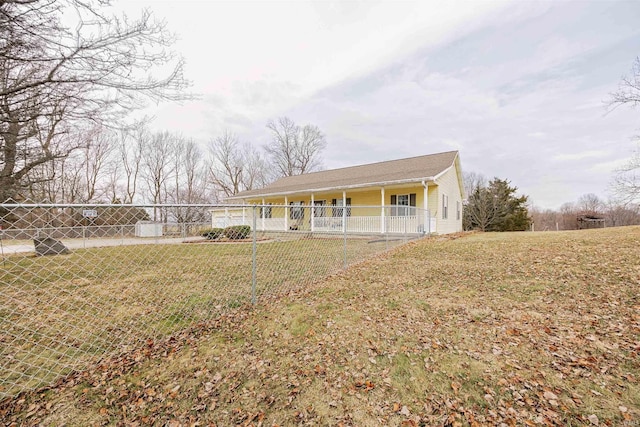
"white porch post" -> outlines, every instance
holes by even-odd
[[[230,226],[229,225],[229,211],[228,207],[225,207],[225,218],[224,227]]]
[[[311,197],[310,219],[311,223],[311,232],[314,232],[315,220],[314,222],[315,214],[315,206],[314,195],[312,192]]]
[[[343,202],[342,201],[343,209],[342,216],[343,218],[343,231],[345,234],[347,230],[346,217],[347,210],[346,205],[346,191],[343,191],[343,198],[342,196]]]
[[[288,202],[288,198],[289,197],[285,196],[284,201],[285,206],[284,211],[284,230],[287,231],[288,229],[288,221],[289,211]]]
[[[425,225],[424,231],[429,234],[431,233],[431,218],[430,214],[428,210],[428,184],[423,182],[424,192],[424,198],[423,196],[424,201],[423,206],[424,209]]]
[[[381,224],[380,229],[383,234],[386,232],[385,219],[385,190],[383,186],[381,189]]]
[[[266,213],[265,204],[265,200],[263,197],[262,202],[262,206],[263,204],[261,211],[261,223],[262,231],[265,231],[265,217]]]
[[[242,225],[245,225],[246,223],[246,216],[245,207],[243,203],[242,214]]]

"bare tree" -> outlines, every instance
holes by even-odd
[[[141,169],[141,165],[144,149],[151,145],[151,135],[145,126],[138,124],[132,131],[120,130],[119,155],[119,159],[123,168],[125,193],[123,203],[133,203],[137,194],[138,186],[138,181]]]
[[[536,207],[529,208],[529,213],[535,226],[535,231],[546,231],[555,230],[559,229],[559,213],[552,209],[545,209],[543,210]]]
[[[105,194],[110,203],[117,204],[123,203],[122,195],[124,192],[124,188],[121,182],[122,167],[118,160],[116,155],[112,155],[109,159],[106,168],[106,175],[104,184]],[[117,152],[117,145],[114,151]]]
[[[606,205],[605,215],[607,226],[613,227],[617,226],[640,225],[640,205],[637,204],[621,202],[617,200],[609,200]]]
[[[181,203],[201,203],[206,201],[207,197],[206,173],[203,158],[202,151],[198,145],[194,140],[190,139],[184,142],[184,149],[181,161],[182,167],[180,176],[182,177],[183,185],[181,189],[178,193],[178,201]]]
[[[107,164],[109,157],[115,148],[115,137],[113,133],[104,128],[93,128],[87,135],[89,140],[80,151],[80,165],[83,171],[82,184],[84,188],[82,202],[97,201],[104,196],[105,190],[103,186],[106,180],[107,168]]]
[[[243,165],[244,161],[237,136],[230,132],[225,130],[222,135],[211,140],[209,144],[209,150],[211,158],[211,165],[209,170],[210,178],[217,189],[226,197],[234,195],[242,190],[242,183]]]
[[[477,229],[481,231],[489,230],[499,216],[501,207],[491,193],[487,191],[485,187],[478,185],[467,197],[463,213],[464,226],[465,230]]]
[[[141,176],[144,180],[147,186],[149,201],[154,204],[160,204],[167,201],[167,188],[175,172],[175,164],[171,161],[177,145],[176,136],[165,131],[153,134],[147,145],[143,147]],[[166,221],[166,215],[162,210],[158,215],[158,210],[154,207],[154,221]]]
[[[26,193],[26,198],[31,201],[40,202],[51,202],[63,200],[64,190],[64,165],[66,158],[45,163],[33,168],[30,172],[31,182]]]
[[[109,0],[0,0],[0,117],[0,200],[21,197],[33,182],[27,180],[30,172],[41,165],[68,156],[75,147],[62,147],[70,129],[80,127],[77,122],[88,121],[95,123],[116,120],[142,104],[143,99],[179,99],[184,97],[181,92],[186,83],[182,76],[182,60],[166,49],[174,40],[166,29],[164,23],[155,21],[149,12],[143,12],[138,20],[108,15],[104,6],[109,4]]]
[[[596,194],[590,193],[589,194],[585,194],[579,197],[577,204],[577,208],[580,214],[587,215],[600,215],[604,207],[604,204]]]
[[[612,184],[613,190],[618,198],[625,200],[627,203],[640,201],[640,144],[638,148],[634,153],[628,163],[616,171]],[[612,93],[608,103],[609,107],[613,109],[623,105],[629,105],[634,108],[640,105],[640,57],[637,56],[632,67],[630,76],[623,76],[619,84],[618,90]]]
[[[79,146],[75,143],[80,141],[74,134],[71,126],[65,120],[65,104],[61,101],[46,106],[36,103],[33,99],[22,102],[0,97],[0,200],[17,199],[25,196],[23,191],[53,177],[38,175],[38,173],[46,169],[40,167],[49,162],[54,162],[67,156]],[[7,81],[0,76],[0,85]],[[0,72],[4,71],[0,62]]]
[[[487,183],[486,177],[479,173],[475,172],[463,172],[463,183],[466,199],[473,193],[475,189],[479,187],[481,188],[486,187]]]
[[[272,120],[267,123],[267,127],[271,132],[271,142],[264,147],[270,161],[276,170],[279,177],[303,174],[319,169],[321,165],[321,153],[326,147],[327,143],[325,137],[318,127],[310,124],[300,127],[287,117],[281,117],[274,121]]]
[[[242,186],[244,190],[251,190],[265,186],[268,182],[268,178],[267,174],[268,168],[265,160],[261,153],[256,148],[249,144],[245,143],[243,146],[243,159],[244,165],[242,177]]]
[[[640,202],[640,142],[637,148],[625,165],[616,170],[612,183],[612,189],[616,197],[626,203]]]
[[[578,209],[575,203],[571,202],[566,202],[559,207],[560,214],[561,224],[559,228],[563,230],[576,230],[578,225],[577,222]]]
[[[105,185],[108,172],[108,164],[111,154],[115,147],[113,133],[105,128],[95,127],[90,129],[81,130],[65,139],[74,150],[69,150],[68,155],[58,157],[52,161],[44,162],[37,166],[31,168],[24,182],[29,182],[28,193],[30,199],[40,201],[76,203],[81,202],[97,201],[103,197],[106,190]]]
[[[227,197],[237,194],[241,191],[253,189],[266,183],[266,165],[260,153],[249,143],[241,143],[236,135],[228,131],[224,131],[222,135],[211,140],[209,144],[211,163],[209,170],[210,178],[218,192]]]
[[[301,128],[301,133],[299,137],[297,153],[297,166],[300,174],[310,172],[319,169],[321,166],[321,162],[320,153],[326,148],[327,143],[324,135],[317,126],[308,124]]]
[[[202,222],[206,220],[207,213],[205,208],[194,206],[183,206],[187,205],[200,204],[208,202],[208,188],[206,176],[206,171],[201,150],[197,143],[191,139],[178,141],[178,145],[174,159],[175,163],[174,186],[170,197],[173,202],[180,205],[172,209],[172,215],[174,220],[181,223],[185,223]]]

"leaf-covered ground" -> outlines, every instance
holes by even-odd
[[[110,360],[90,371],[74,374],[50,388],[0,403],[0,418],[9,425],[211,425],[224,426],[355,425],[472,425],[640,425],[640,227],[555,233],[477,234],[427,239],[407,245],[301,290],[259,305],[231,311],[216,320]]]

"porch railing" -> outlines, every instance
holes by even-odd
[[[257,231],[295,231],[364,233],[368,234],[377,233],[404,234],[429,234],[437,232],[436,227],[436,219],[427,211],[413,207],[409,210],[405,207],[391,206],[358,206],[313,208],[309,206],[282,206],[270,205],[261,207],[257,210],[256,227]],[[212,213],[212,226],[218,228],[236,225],[253,225],[252,206],[245,206]]]

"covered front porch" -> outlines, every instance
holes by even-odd
[[[259,231],[281,232],[286,231],[298,231],[324,233],[389,234],[430,234],[436,232],[436,219],[423,209],[398,205],[392,206],[366,206],[348,205],[344,206],[304,205],[273,205],[267,204],[224,207],[217,208],[212,210],[212,227],[219,228],[235,225],[249,225]]]
[[[435,213],[438,207],[438,186],[432,181],[412,181],[380,186],[357,186],[346,188],[333,188],[281,193],[263,194],[241,199],[244,204],[241,208],[227,208],[224,214],[220,211],[211,215],[215,227],[243,224],[253,226],[255,217],[255,229],[265,231],[283,231],[370,233],[425,234],[436,233],[438,224]]]

